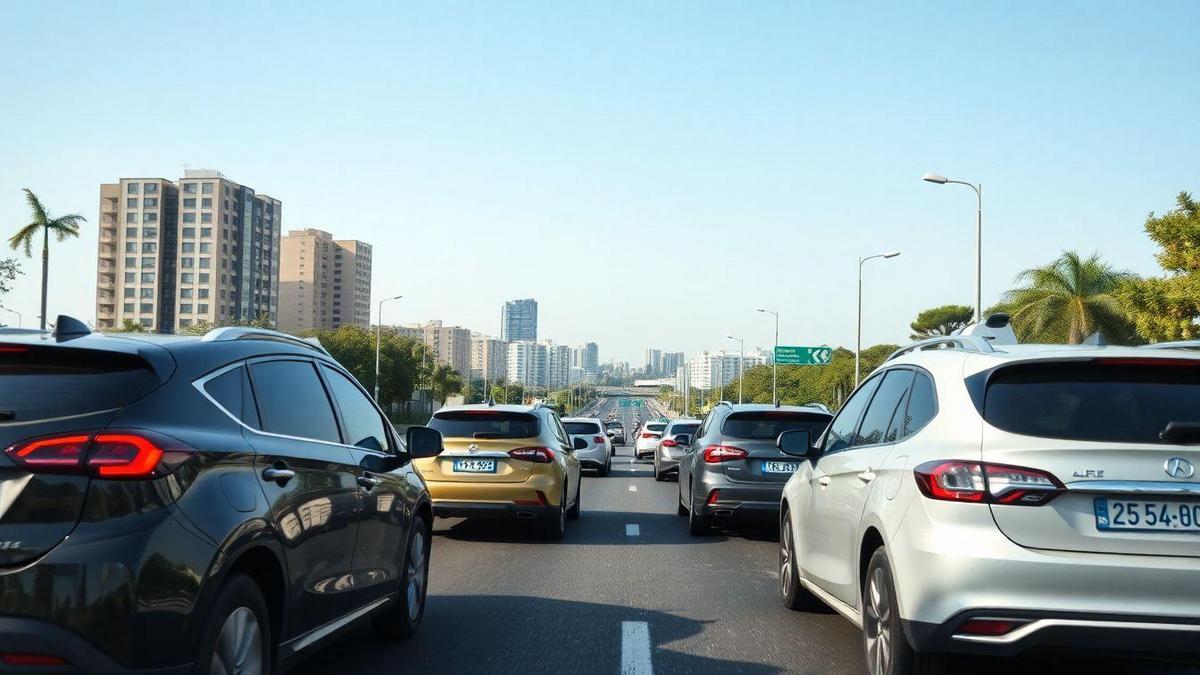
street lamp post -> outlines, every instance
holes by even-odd
[[[892,258],[900,255],[899,250],[886,253],[878,254],[860,258],[858,262],[858,298],[857,321],[857,332],[855,356],[855,388],[859,383],[861,374],[860,365],[862,325],[862,274],[863,264],[869,260],[879,258]]]
[[[929,182],[937,184],[954,184],[967,186],[974,190],[977,196],[976,248],[975,310],[974,321],[978,324],[982,319],[981,277],[982,257],[982,184],[974,184],[963,181],[949,179],[943,176],[930,172],[923,175],[923,180]]]
[[[772,310],[758,307],[757,311],[763,313],[768,313],[774,315],[775,323],[775,329],[774,350],[772,356],[772,375],[773,405],[778,407],[777,382],[777,369],[776,354],[779,343],[778,334],[779,336],[779,312]]]
[[[374,389],[374,399],[378,404],[380,373],[381,332],[382,326],[382,314],[383,304],[388,301],[401,299],[404,296],[396,296],[384,299],[379,301],[379,308],[377,318],[377,328],[375,358]]]
[[[739,377],[738,402],[740,405],[743,401],[744,367],[744,339],[730,335],[726,335],[727,339],[734,340],[739,342]]]

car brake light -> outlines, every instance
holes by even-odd
[[[716,445],[706,446],[703,452],[703,458],[706,463],[717,463],[735,460],[745,459],[749,453],[745,450],[734,446]]]
[[[675,447],[679,445],[675,440],[671,439],[667,439],[662,441],[662,446],[667,447]]]
[[[596,436],[593,438],[593,442],[598,444],[602,444],[605,442],[606,438],[605,436]]]
[[[513,500],[513,503],[517,505],[530,506],[546,506],[548,503],[544,492],[540,490],[536,492],[536,499],[528,500],[519,499]]]
[[[1051,474],[1038,470],[998,464],[958,461],[934,461],[922,464],[914,469],[914,475],[920,489],[927,497],[938,500],[1011,505],[1038,506],[1047,503],[1065,491],[1065,486]]]
[[[717,505],[719,500],[719,496],[720,490],[715,489],[710,492],[707,501],[706,499],[706,504],[710,506]]]
[[[6,449],[5,453],[19,465],[34,473],[68,474],[85,473],[108,479],[144,479],[158,477],[168,473],[193,450],[172,439],[145,432],[103,432],[67,435],[35,439],[19,442]]]
[[[981,636],[999,636],[1007,634],[1027,623],[1027,621],[1000,619],[969,619],[962,624],[957,632],[961,634]]]
[[[0,353],[24,353],[28,351],[28,347],[12,346],[0,346]]]
[[[543,447],[527,447],[510,450],[507,455],[515,459],[537,463],[549,463],[554,461],[555,455],[551,449]]]
[[[63,658],[51,655],[30,653],[0,653],[0,663],[10,666],[37,667],[56,666],[62,666],[68,664]]]
[[[660,434],[653,433],[649,432],[645,432],[641,434],[641,438],[648,439],[656,439],[661,437]]]

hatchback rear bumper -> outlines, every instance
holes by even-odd
[[[20,617],[0,616],[0,653],[36,654],[62,658],[68,665],[22,667],[4,664],[5,673],[98,673],[138,673],[148,675],[169,675],[191,673],[192,664],[183,664],[173,667],[148,670],[129,670],[121,666],[107,655],[74,632],[51,622]]]
[[[556,507],[532,505],[524,505],[512,503],[486,502],[440,501],[434,500],[432,508],[435,517],[450,518],[521,519],[525,518],[532,519],[547,517],[553,513]]]

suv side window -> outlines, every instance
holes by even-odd
[[[569,436],[566,432],[557,413],[550,413],[549,416],[552,422],[552,426],[560,444],[566,447],[571,447],[572,443],[569,438]]]
[[[229,414],[233,416],[249,427],[256,429],[260,429],[258,414],[244,366],[240,365],[206,381],[202,387],[208,395]]]
[[[868,406],[853,445],[871,445],[885,443],[889,426],[899,406],[903,401],[913,380],[913,371],[906,368],[895,368],[884,372],[882,381]]]
[[[322,365],[321,368],[329,384],[331,393],[341,413],[347,444],[370,450],[386,452],[391,450],[386,429],[381,415],[374,405],[350,379],[335,369]]]
[[[932,378],[926,373],[917,371],[907,406],[905,418],[903,437],[908,437],[920,431],[937,413],[937,401],[936,390]]]
[[[858,390],[851,395],[830,425],[827,431],[823,451],[823,455],[841,451],[852,446],[855,438],[855,431],[864,410],[871,399],[881,380],[881,376],[875,376],[862,384]]]
[[[324,387],[313,364],[305,360],[278,360],[253,363],[250,368],[264,430],[273,433],[301,438],[341,443],[335,416]]]

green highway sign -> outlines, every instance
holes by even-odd
[[[635,399],[623,398],[625,399],[620,399],[618,405],[623,408],[638,407],[638,408],[643,407],[643,401],[640,399]]]
[[[782,365],[826,365],[832,360],[833,352],[832,347],[822,346],[817,347],[795,346],[776,346],[775,351],[775,363]]]

